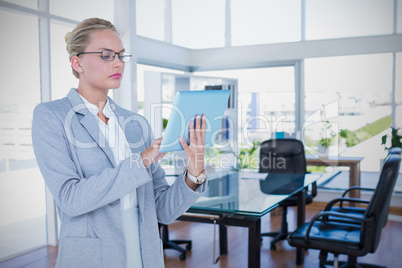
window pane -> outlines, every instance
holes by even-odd
[[[195,49],[218,47],[223,47],[225,43],[225,0],[194,0],[190,1],[186,0],[172,0],[172,35],[173,43],[177,45]]]
[[[395,127],[398,128],[402,129],[402,105],[398,105],[396,108],[396,118]]]
[[[50,13],[56,15],[79,21],[81,21],[87,18],[95,17],[99,17],[113,22],[114,1],[104,0],[88,0],[84,1],[78,0],[63,1],[57,0],[49,0],[50,9]]]
[[[348,0],[306,0],[306,39],[320,39],[346,37],[374,35],[389,34],[393,33],[393,0],[356,0],[352,1]]]
[[[51,76],[51,85],[52,89],[51,94],[53,100],[62,98],[66,96],[70,89],[70,88],[78,86],[78,79],[72,74],[72,70],[68,54],[66,50],[66,45],[64,37],[66,33],[72,31],[73,27],[69,27],[62,25],[52,23],[50,28],[51,34],[51,63],[52,69]]]
[[[2,75],[2,88],[0,92],[0,216],[0,260],[9,256],[41,246],[46,245],[46,226],[45,185],[36,163],[31,142],[31,128],[33,108],[40,102],[38,19],[33,16],[27,16],[0,10],[0,18],[7,22],[6,24],[0,23],[0,32],[7,37],[2,39],[0,46],[3,51],[12,51],[3,55],[3,63],[0,67],[0,73],[8,75]]]
[[[396,103],[398,104],[402,104],[402,53],[397,53],[396,56],[396,86],[395,91],[396,89],[395,95]]]
[[[301,1],[297,0],[251,0],[247,1],[239,0],[231,0],[231,27],[232,31],[231,38],[233,46],[249,45],[258,44],[285,42],[300,41],[301,37]]]
[[[159,40],[164,41],[164,0],[136,0],[136,12],[137,34],[143,36]]]
[[[295,130],[295,92],[294,67],[278,67],[276,68],[265,68],[236,70],[205,72],[198,72],[197,75],[233,78],[238,79],[238,90],[239,94],[238,101],[238,113],[239,131],[238,135],[239,145],[246,144],[250,141],[263,141],[268,139],[277,132],[281,132],[286,137],[296,137]]]
[[[402,33],[402,0],[398,0],[397,5],[397,31],[398,33]]]
[[[8,2],[22,6],[33,9],[38,9],[38,1],[36,0],[5,0],[3,1]]]
[[[171,73],[184,74],[184,72],[171,69],[152,66],[149,65],[137,64],[137,99],[139,108],[138,111],[139,114],[144,115],[144,97],[145,93],[144,84],[144,72],[147,71],[162,72]],[[164,81],[163,86],[166,90],[167,88],[170,93],[174,89],[174,84],[169,81]],[[164,96],[169,94],[169,93],[163,92],[161,93],[165,95]],[[172,88],[168,85],[173,85],[173,88]]]
[[[381,142],[381,137],[391,124],[392,67],[392,54],[377,54],[375,55],[366,55],[313,59],[305,60],[305,107],[306,113],[304,129],[304,138],[306,144],[314,153],[319,140],[329,136],[331,130],[336,132],[335,142],[329,147],[331,155],[356,156],[365,157],[360,168],[364,171],[378,171],[380,166],[380,159],[384,156],[385,152]],[[323,129],[324,125],[322,121],[331,121],[332,128],[329,132]],[[342,136],[337,132],[344,130]]]

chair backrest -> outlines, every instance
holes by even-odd
[[[389,154],[386,158],[380,174],[380,177],[376,187],[376,189],[365,212],[365,217],[374,217],[374,222],[373,227],[371,231],[367,230],[363,231],[362,235],[366,236],[371,238],[372,244],[370,248],[370,252],[374,252],[376,249],[380,240],[381,232],[387,221],[389,211],[390,201],[396,182],[399,173],[399,169],[401,161],[401,154]],[[370,233],[365,233],[367,231]]]
[[[388,153],[391,154],[397,154],[402,155],[402,148],[398,147],[394,147],[390,148]]]
[[[306,161],[304,147],[302,142],[298,140],[294,139],[272,139],[263,142],[260,147],[260,155],[259,172],[267,172],[301,174],[306,174]]]

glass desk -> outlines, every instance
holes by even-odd
[[[227,254],[227,231],[226,226],[239,226],[249,228],[248,251],[248,267],[260,267],[261,220],[261,217],[277,207],[279,203],[291,195],[296,194],[298,198],[297,217],[297,226],[302,225],[305,221],[305,199],[306,187],[320,179],[323,174],[310,174],[248,173],[232,171],[227,171],[208,174],[208,187],[203,195],[177,220],[210,223],[215,223],[219,225],[220,243],[220,254]],[[297,249],[296,263],[301,265],[304,261],[303,249]],[[171,180],[171,176],[167,175],[167,181]]]

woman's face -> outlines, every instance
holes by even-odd
[[[96,54],[81,54],[78,58],[80,66],[78,70],[79,74],[80,86],[87,87],[97,90],[104,90],[119,88],[124,71],[125,64],[121,62],[117,54],[112,62],[102,59],[101,54]],[[111,30],[99,30],[90,34],[90,41],[84,52],[100,52],[105,49],[108,49],[117,52],[125,51],[124,50],[121,40],[117,33]]]

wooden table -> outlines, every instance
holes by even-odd
[[[311,155],[306,155],[306,161],[307,165],[318,166],[344,166],[349,167],[349,187],[356,186],[360,186],[360,163],[365,157],[343,157],[343,156],[324,158],[319,158],[315,156]],[[355,198],[360,198],[360,191],[350,191],[350,197]]]

